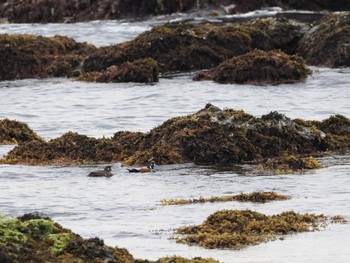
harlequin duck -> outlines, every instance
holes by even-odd
[[[155,162],[153,161],[151,161],[150,164],[145,167],[135,168],[129,169],[127,168],[128,171],[134,173],[142,173],[151,172],[155,172]]]
[[[90,177],[110,177],[114,174],[111,173],[111,166],[107,166],[103,169],[105,170],[100,170],[91,172],[87,175]]]

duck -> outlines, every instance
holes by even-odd
[[[135,168],[127,168],[127,170],[131,173],[142,173],[151,172],[155,172],[155,162],[153,161],[151,161],[150,164],[145,167]]]
[[[110,177],[114,174],[111,173],[112,168],[111,166],[107,166],[103,169],[105,170],[100,170],[91,172],[87,175],[90,177]]]

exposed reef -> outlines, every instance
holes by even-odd
[[[103,240],[96,237],[94,238],[85,239],[70,230],[64,228],[60,225],[49,218],[34,214],[26,214],[17,218],[8,218],[0,215],[0,262],[4,263],[21,262],[34,262],[38,263],[51,262],[57,262],[66,263],[70,262],[91,263],[101,263],[105,262],[114,263],[169,263],[173,262],[186,263],[218,263],[218,261],[211,259],[204,259],[200,258],[188,259],[177,257],[162,258],[156,261],[152,261],[136,259],[125,249],[105,245]]]
[[[311,72],[301,57],[290,55],[280,51],[264,51],[255,49],[255,50],[239,56],[237,56],[225,61],[213,69],[205,72],[201,72],[194,76],[193,80],[213,80],[220,83],[258,84],[257,85],[271,84],[275,85],[283,83],[295,83],[304,81]]]
[[[47,37],[28,35],[16,35],[0,34],[0,80],[8,80],[28,78],[42,78],[51,76],[58,77],[62,76],[71,77],[74,75],[74,71],[79,67],[86,55],[97,49],[93,46],[85,43],[79,43],[71,38],[61,36]]]
[[[286,200],[290,197],[283,195],[281,195],[275,192],[252,192],[254,193],[245,194],[241,193],[241,194],[234,195],[220,196],[207,198],[201,197],[197,199],[167,199],[161,200],[161,205],[181,205],[197,203],[204,203],[211,202],[209,203],[220,202],[229,202],[234,201],[243,202],[266,203],[266,202]]]
[[[257,19],[237,25],[216,26],[209,24],[198,25],[180,24],[168,24],[156,27],[151,30],[138,35],[135,39],[117,45],[99,48],[84,61],[83,68],[85,72],[103,71],[111,66],[146,58],[151,58],[157,62],[160,73],[176,71],[180,71],[185,72],[194,70],[211,68],[232,57],[243,54],[250,51],[255,48],[265,50],[280,49],[288,53],[294,53],[298,42],[301,38],[305,29],[305,25],[286,19],[266,18],[264,19]]]
[[[284,237],[289,234],[319,230],[321,228],[326,227],[327,223],[344,223],[345,219],[341,216],[337,216],[329,218],[321,214],[299,214],[292,211],[284,212],[280,214],[270,216],[249,210],[221,210],[209,216],[201,225],[182,227],[176,230],[177,234],[185,235],[177,238],[176,242],[192,245],[198,245],[207,248],[231,248],[238,249],[250,245],[254,245]]]
[[[295,156],[285,159],[290,161],[294,158],[316,156],[335,151],[348,150],[350,146],[350,120],[344,116],[339,115],[333,116],[323,121],[315,121],[293,120],[275,111],[261,117],[255,117],[241,110],[221,109],[211,104],[207,104],[204,108],[197,112],[186,116],[172,118],[146,133],[121,131],[114,134],[113,138],[106,138],[96,139],[70,132],[58,138],[48,141],[39,141],[24,143],[17,146],[4,157],[0,162],[5,163],[49,164],[62,163],[90,163],[122,161],[126,164],[146,164],[152,157],[157,164],[168,164],[192,162],[199,164],[222,164],[227,165],[248,163],[257,164],[265,163],[268,158]],[[301,167],[296,165],[298,160],[289,167]],[[309,162],[305,162],[305,168],[308,168]]]
[[[350,12],[342,12],[340,13],[334,13],[325,17],[307,33],[304,36],[299,45],[298,53],[304,57],[309,64],[320,66],[333,67],[350,67]]]
[[[279,6],[284,9],[295,9],[321,11],[326,10],[336,11],[345,10],[349,10],[349,0],[339,0],[335,1],[327,0],[311,0],[305,1],[283,0],[202,0],[198,1],[188,0],[160,0],[156,1],[144,0],[134,0],[131,5],[130,0],[124,0],[114,1],[110,0],[94,1],[76,0],[72,1],[62,0],[60,2],[47,0],[38,1],[28,0],[23,1],[17,0],[12,1],[6,0],[0,1],[0,18],[11,23],[37,23],[60,22],[72,22],[108,19],[138,18],[152,15],[169,14],[177,12],[185,12],[194,11],[198,9],[211,10],[223,14],[231,14],[247,12],[262,8]]]
[[[15,120],[3,119],[1,120],[0,121],[0,144],[16,144],[25,142],[36,141],[42,141],[42,137],[41,139],[33,130],[29,128],[27,124]]]

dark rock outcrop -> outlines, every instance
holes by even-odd
[[[298,50],[299,54],[304,57],[307,63],[318,66],[335,67],[346,67],[350,66],[350,12],[344,12],[340,13],[334,13],[329,15],[320,21],[320,23],[314,27],[307,33],[304,36],[300,42]]]
[[[274,7],[278,6],[284,9],[295,9],[319,11],[329,10],[332,11],[350,10],[350,0],[302,0],[298,1],[292,0],[200,0],[197,6],[197,1],[189,0],[103,0],[99,1],[93,0],[63,0],[59,1],[41,0],[0,0],[0,17],[12,23],[37,23],[60,22],[72,22],[107,19],[122,19],[146,17],[152,15],[169,14],[177,12],[183,12],[194,11],[198,9],[213,10],[220,13],[226,14],[243,13],[267,7]]]
[[[250,115],[241,110],[221,109],[209,104],[204,108],[196,113],[181,117],[172,118],[147,133],[135,132],[118,132],[111,138],[96,139],[70,132],[60,137],[47,142],[30,142],[19,145],[12,150],[0,161],[6,163],[46,164],[73,163],[93,163],[122,161],[126,164],[143,164],[153,157],[156,164],[167,164],[193,162],[199,164],[224,164],[261,163],[270,158],[293,155],[297,157],[304,156],[321,155],[330,151],[348,150],[350,146],[349,119],[343,116],[338,115],[320,122],[313,121],[293,120],[276,112],[272,112],[259,118]]]
[[[295,83],[304,81],[311,72],[306,65],[301,57],[295,56],[296,55],[291,56],[279,51],[270,51],[266,52],[261,50],[255,50],[248,53],[235,57],[224,62],[215,68],[209,71],[201,72],[194,76],[193,80],[213,80],[219,83],[225,83],[256,84],[258,85],[271,84],[275,85],[283,83]]]
[[[0,121],[0,144],[15,144],[33,141],[42,141],[42,137],[41,139],[33,130],[29,128],[27,124],[14,120],[4,119]]]

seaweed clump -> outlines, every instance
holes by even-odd
[[[97,139],[71,132],[68,132],[60,137],[49,141],[35,141],[22,144],[16,147],[6,155],[4,162],[9,163],[22,163],[35,165],[36,164],[62,164],[103,163],[118,160],[118,155],[120,151],[120,146],[115,142],[106,138]]]
[[[42,137],[41,139],[33,130],[29,128],[27,124],[15,120],[3,119],[1,120],[0,121],[0,144],[15,144],[33,141],[42,141]]]
[[[318,66],[337,67],[350,66],[350,13],[348,10],[347,12],[333,13],[327,16],[320,21],[319,24],[314,27],[308,32],[304,36],[301,40],[298,49],[298,53],[306,59],[307,63]]]
[[[243,193],[235,195],[220,196],[207,198],[201,197],[198,199],[187,199],[189,200],[181,199],[167,199],[161,200],[161,205],[181,205],[197,203],[204,203],[211,202],[209,203],[220,202],[227,202],[234,201],[245,202],[264,203],[273,201],[277,201],[286,200],[290,197],[283,195],[281,195],[275,192],[252,192],[254,193],[245,194]]]
[[[91,52],[96,49],[94,46],[84,43],[77,42],[71,38],[63,36],[46,37],[29,35],[16,35],[0,34],[0,80],[8,80],[39,77],[60,76],[65,76],[70,77],[74,75],[74,71],[78,69],[84,58]]]
[[[268,159],[259,166],[263,170],[268,170],[272,171],[277,174],[284,173],[294,173],[297,171],[301,172],[304,171],[321,168],[322,166],[318,161],[318,160],[311,156],[307,157],[296,157],[292,155],[286,155],[282,157],[270,158]]]
[[[78,78],[78,80],[88,81],[103,82],[136,82],[149,83],[158,82],[158,67],[157,62],[150,58],[144,58],[146,59],[141,59],[130,62],[125,62],[119,66],[113,65],[109,67],[105,70],[101,72],[90,72],[81,74]]]
[[[294,83],[304,81],[311,72],[311,71],[306,65],[302,58],[294,55],[292,56],[280,51],[264,51],[256,49],[250,52],[225,61],[213,69],[207,72],[202,72],[198,74],[193,78],[194,80],[211,79],[219,83],[259,84],[257,85],[268,84],[273,84],[275,85],[285,83]]]
[[[186,236],[176,238],[176,242],[185,243],[191,245],[195,244],[207,248],[231,248],[238,249],[250,245],[255,245],[280,238],[286,235],[296,233],[314,231],[326,226],[332,220],[321,214],[301,214],[290,211],[275,215],[270,216],[249,210],[221,210],[209,216],[201,225],[195,226],[189,226],[178,228],[175,233]],[[340,220],[332,222],[342,222]]]

